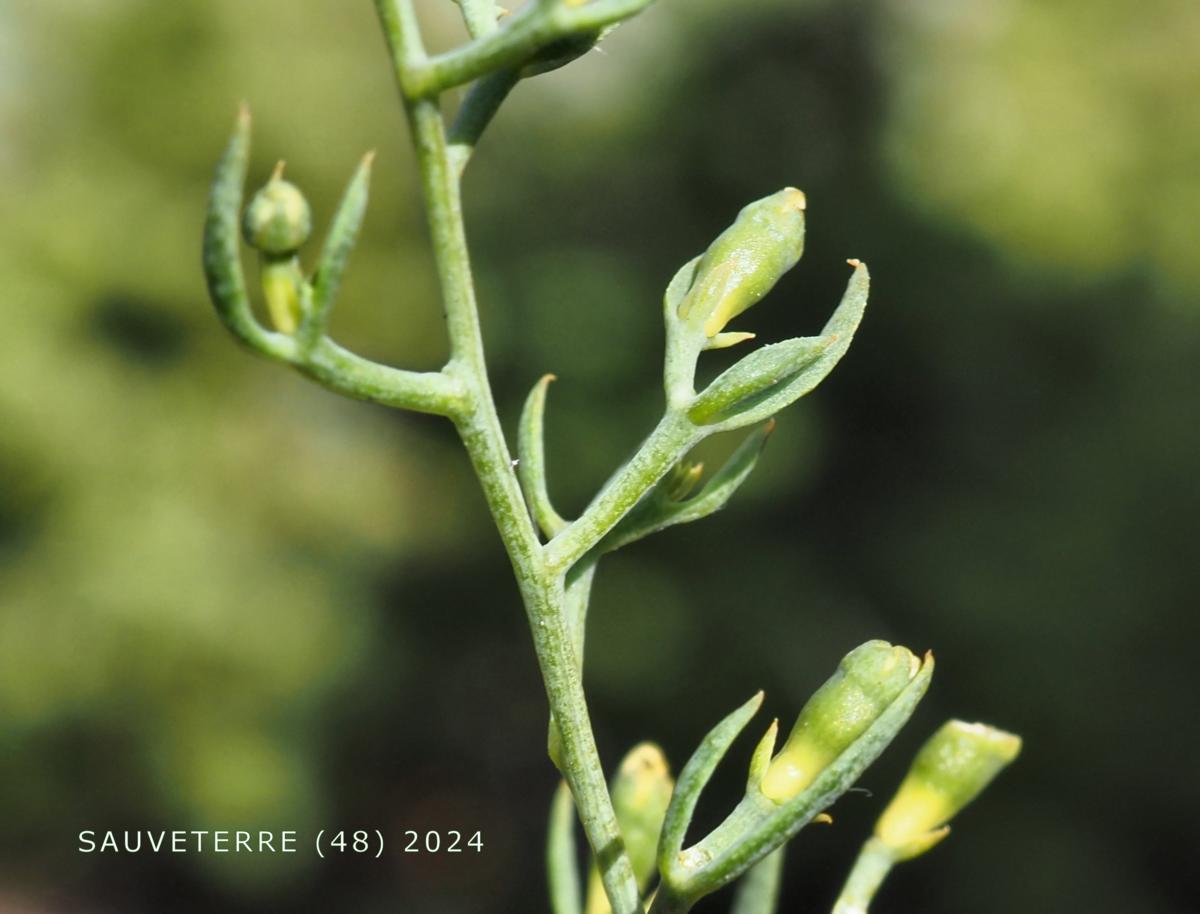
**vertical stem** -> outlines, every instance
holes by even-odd
[[[872,838],[865,843],[846,882],[833,910],[833,914],[867,914],[870,903],[895,862],[892,851],[876,839]]]
[[[486,367],[462,214],[458,177],[450,162],[443,119],[436,99],[411,99],[404,91],[404,73],[412,55],[424,56],[408,0],[376,0],[405,103],[420,169],[430,231],[451,344],[451,357],[445,372],[461,381],[467,403],[453,419],[484,490],[485,497],[513,566],[530,623],[536,653],[550,706],[562,736],[564,774],[574,795],[588,839],[599,865],[614,914],[641,914],[642,909],[633,870],[624,849],[592,731],[571,634],[564,613],[564,576],[551,573],[545,564],[540,543],[522,495],[492,397]]]

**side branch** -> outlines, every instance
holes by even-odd
[[[582,514],[545,546],[545,558],[548,568],[560,573],[564,572],[595,546],[680,459],[705,436],[705,431],[698,429],[684,417],[674,412],[668,412],[634,455],[605,485]]]
[[[464,411],[467,398],[462,384],[456,379],[442,372],[414,372],[380,364],[363,358],[325,338],[303,358],[290,362],[296,369],[334,392],[353,398],[367,400],[389,406],[454,418]]]
[[[347,196],[354,205],[346,208],[346,218],[336,220],[315,292],[320,301],[320,308],[313,307],[314,290],[302,276],[295,285],[303,316],[300,335],[267,330],[255,319],[240,257],[239,225],[250,146],[250,114],[244,106],[239,114],[234,132],[219,164],[211,190],[203,240],[203,262],[210,298],[225,327],[249,348],[270,359],[287,364],[334,391],[350,397],[433,414],[456,416],[465,409],[465,389],[461,382],[442,372],[413,372],[377,364],[345,350],[324,335],[324,322],[365,202],[365,164],[350,188],[361,193]]]
[[[499,29],[460,48],[423,60],[411,57],[401,71],[401,81],[407,96],[414,99],[430,97],[498,70],[519,66],[541,49],[563,39],[597,31],[636,15],[651,4],[654,0],[594,0],[588,3],[577,0],[536,0]],[[384,5],[389,0],[376,0],[377,4]]]

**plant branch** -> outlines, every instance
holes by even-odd
[[[484,490],[484,495],[514,569],[530,623],[535,648],[548,699],[562,739],[563,772],[571,788],[591,847],[601,866],[602,877],[614,914],[642,914],[636,881],[623,846],[590,723],[571,631],[565,616],[563,575],[553,573],[544,563],[541,545],[525,504],[490,391],[463,222],[458,180],[450,161],[444,123],[435,100],[415,97],[405,86],[404,73],[420,43],[405,32],[411,24],[409,3],[376,0],[389,42],[416,149],[436,264],[451,342],[451,357],[444,372],[460,381],[466,390],[466,406],[453,419]]]
[[[401,80],[410,98],[431,97],[495,71],[520,66],[542,48],[562,39],[601,30],[605,27],[632,17],[650,5],[654,0],[595,0],[585,3],[580,0],[538,0],[529,4],[500,28],[457,49],[429,58],[411,58],[403,69]]]
[[[605,485],[582,514],[546,545],[546,562],[551,569],[560,572],[569,568],[596,545],[637,503],[640,498],[681,458],[705,436],[685,418],[674,411],[668,411],[658,425],[633,456]]]
[[[498,26],[498,21],[500,13],[498,6],[493,0],[455,0],[462,12],[464,21],[468,31],[473,38],[479,38],[495,30]]]
[[[895,863],[894,852],[879,840],[872,838],[865,843],[856,861],[833,910],[833,914],[867,914],[870,903]]]
[[[464,408],[465,392],[462,384],[456,379],[441,372],[413,372],[375,363],[351,352],[324,337],[305,357],[292,363],[296,370],[335,392],[352,398],[366,400],[393,407],[452,417]]]

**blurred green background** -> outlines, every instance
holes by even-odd
[[[850,355],[820,390],[785,414],[755,476],[724,515],[632,547],[601,567],[593,607],[587,677],[599,743],[610,766],[638,739],[658,739],[677,768],[715,720],[762,686],[769,714],[789,719],[847,649],[872,636],[938,651],[939,676],[914,722],[824,828],[807,831],[792,846],[783,911],[827,911],[856,848],[923,737],[950,715],[990,721],[1024,734],[1026,752],[932,854],[897,871],[878,902],[880,911],[989,914],[1071,907],[1094,912],[1194,911],[1197,781],[1197,362],[1200,357],[1200,7],[1192,0],[754,0],[664,0],[576,64],[520,86],[467,173],[468,214],[496,392],[509,427],[532,381],[553,370],[547,447],[560,507],[574,512],[651,425],[659,409],[660,293],[676,267],[704,248],[745,202],[792,183],[809,193],[809,246],[802,264],[742,324],[769,340],[815,331],[838,298],[851,255],[870,262],[876,282],[867,319]],[[0,6],[0,429],[0,912],[525,912],[545,910],[539,847],[554,776],[544,756],[545,706],[510,571],[447,423],[341,400],[237,349],[211,316],[197,250],[207,183],[241,97],[256,111],[254,184],[282,157],[324,221],[362,151],[379,148],[373,203],[333,326],[344,345],[402,367],[437,368],[446,350],[407,140],[371,5],[364,0],[8,0]],[[405,856],[395,840],[383,860],[76,854],[80,828],[482,829],[481,856]],[[715,784],[700,816],[715,821],[737,792],[749,738]],[[461,39],[453,3],[421,4],[434,46]]]

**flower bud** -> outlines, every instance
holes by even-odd
[[[730,320],[759,301],[799,259],[803,250],[805,226],[804,214],[806,203],[804,193],[794,188],[787,188],[744,207],[733,224],[714,241],[698,263],[692,284],[679,307],[678,317],[702,328],[705,337],[711,339],[717,336]]]
[[[633,748],[622,761],[611,786],[611,796],[619,828],[640,892],[644,892],[657,871],[656,856],[666,812],[674,787],[665,756],[656,744],[642,743]],[[610,914],[610,908],[597,867],[594,863],[590,872],[585,914]]]
[[[705,465],[701,462],[694,463],[685,459],[676,464],[664,479],[664,495],[667,501],[676,503],[684,501],[694,490],[702,476]]]
[[[982,791],[1000,771],[1015,759],[1021,749],[1021,739],[1017,736],[983,724],[973,724],[952,720],[942,726],[921,748],[897,793],[876,824],[875,836],[893,851],[897,859],[907,859],[925,852],[948,833],[947,822]]]
[[[632,866],[640,888],[645,889],[656,870],[655,859],[661,830],[674,785],[665,756],[659,747],[651,743],[642,743],[630,751],[621,763],[611,789],[614,809]]]
[[[269,181],[252,197],[243,214],[243,235],[247,243],[269,257],[284,257],[298,250],[310,236],[312,227],[311,209],[302,192],[293,184],[282,178],[283,163],[279,164]]]
[[[861,645],[843,658],[836,673],[820,687],[803,708],[782,750],[771,762],[761,782],[761,793],[780,804],[795,797],[812,783],[822,771],[867,730],[899,695],[920,669],[920,661],[906,648],[875,640]]]

